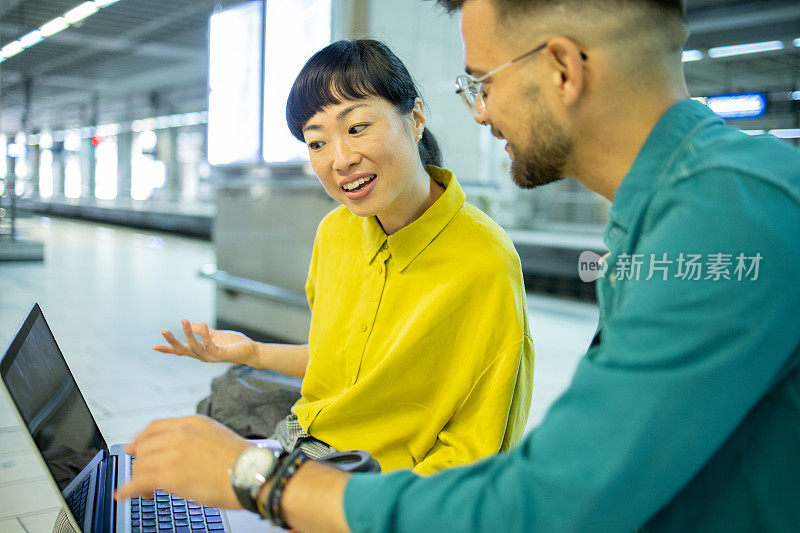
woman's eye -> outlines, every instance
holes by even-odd
[[[367,124],[359,124],[357,125],[351,126],[349,129],[349,133],[352,134],[357,134],[362,132],[367,126]]]
[[[313,141],[308,143],[308,145],[309,149],[314,150],[318,150],[322,147],[324,143],[321,141]]]

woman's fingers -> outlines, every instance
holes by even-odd
[[[163,330],[161,333],[164,338],[169,344],[176,354],[181,355],[187,355],[190,351],[189,347],[185,344],[179,341],[171,332],[167,330]]]
[[[181,319],[181,327],[186,338],[186,343],[181,342],[169,331],[164,329],[160,332],[169,345],[158,344],[153,346],[153,350],[169,354],[189,356],[204,361],[213,361],[217,359],[218,346],[214,342],[212,338],[212,331],[205,322],[199,323],[191,323],[185,319]],[[198,341],[196,335],[200,336],[202,340]]]
[[[203,340],[203,344],[207,350],[211,350],[216,348],[216,346],[213,342],[211,338],[211,334],[207,325],[205,322],[204,322],[199,325],[200,327],[200,333]]]
[[[191,325],[188,320],[184,319],[183,318],[182,323],[183,330],[186,337],[187,343],[191,351],[198,355],[202,355],[205,350],[203,346],[199,343],[195,337],[194,332]]]

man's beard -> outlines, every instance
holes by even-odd
[[[564,179],[564,171],[568,158],[572,154],[574,142],[560,127],[539,96],[538,88],[534,88],[529,91],[528,105],[528,122],[530,126],[530,136],[532,140],[529,146],[523,148],[513,145],[511,147],[513,153],[511,169],[512,180],[521,188],[530,189]]]

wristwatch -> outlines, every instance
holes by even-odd
[[[232,464],[230,471],[232,487],[242,507],[252,512],[260,514],[257,505],[257,497],[264,484],[271,478],[280,462],[281,456],[286,453],[281,450],[274,450],[253,446],[246,449],[239,454]]]

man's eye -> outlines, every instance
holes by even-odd
[[[308,147],[312,150],[319,150],[325,144],[321,141],[313,141],[308,143]]]
[[[362,132],[367,126],[367,124],[360,124],[352,126],[351,126],[348,131],[351,134],[357,134]]]

